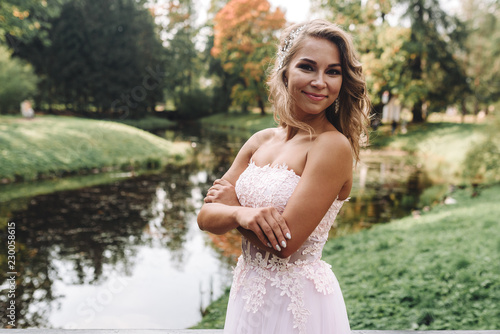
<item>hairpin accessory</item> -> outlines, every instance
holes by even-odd
[[[284,44],[283,47],[279,50],[277,55],[278,57],[278,66],[277,70],[279,70],[283,67],[284,63],[284,61],[289,51],[293,45],[293,42],[304,28],[307,25],[303,25],[298,28],[292,31],[288,37],[284,40]]]
[[[336,114],[338,114],[339,110],[339,99],[338,97],[335,101],[334,112]]]

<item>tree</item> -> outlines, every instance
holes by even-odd
[[[20,41],[15,55],[31,61],[41,79],[39,102],[45,101],[50,104],[56,102],[65,104],[66,108],[82,113],[96,112],[123,117],[140,117],[153,108],[162,95],[163,64],[160,57],[162,53],[161,44],[154,30],[154,24],[151,15],[142,5],[133,0],[105,0],[101,1],[84,0],[67,2],[62,8],[60,16],[50,20],[50,28],[48,32],[49,46],[44,45],[38,37],[27,43]]]
[[[270,12],[270,3],[266,0],[230,0],[223,9],[218,12],[215,18],[214,35],[214,45],[211,51],[212,55],[221,61],[224,71],[239,78],[239,82],[233,86],[231,96],[234,101],[242,106],[244,111],[254,100],[264,115],[265,113],[265,101],[267,94],[265,86],[265,71],[275,52],[276,31],[283,27],[286,21],[283,12],[278,8],[274,12]]]
[[[353,33],[358,44],[358,48],[363,58],[369,87],[375,90],[370,93],[374,98],[376,109],[381,109],[380,96],[383,91],[387,90],[394,94],[398,94],[403,103],[411,108],[414,122],[424,122],[424,108],[431,111],[442,109],[467,95],[468,87],[465,74],[456,57],[463,50],[464,32],[463,26],[459,20],[447,14],[440,8],[438,0],[389,0],[379,1],[343,0],[339,1],[327,0],[315,0],[316,5],[325,11],[331,10],[331,17]],[[393,13],[392,8],[396,5],[404,5],[406,9],[403,19],[408,20],[399,26],[391,26],[387,20],[387,15]]]
[[[13,113],[19,114],[20,104],[23,100],[32,98],[36,92],[37,78],[29,64],[19,59],[12,59],[10,56],[11,54],[7,48],[0,44],[0,82],[2,83],[0,86],[0,114]]]
[[[462,56],[463,65],[468,78],[470,88],[472,93],[470,96],[473,106],[474,114],[477,114],[481,108],[488,110],[488,106],[500,99],[500,84],[498,79],[500,70],[500,4],[498,1],[486,0],[480,1],[462,0],[462,11],[468,33],[466,44],[466,51]],[[462,112],[466,114],[465,103],[462,103]]]
[[[394,0],[375,1],[347,0],[336,1],[330,0],[312,0],[313,8],[317,11],[322,12],[327,18],[351,32],[361,59],[367,83],[368,92],[372,101],[374,114],[381,114],[383,109],[382,96],[383,92],[389,91],[393,94],[399,94],[403,91],[404,73],[404,64],[406,57],[401,51],[402,45],[409,37],[409,29],[401,27],[393,27],[387,21],[386,16],[391,13]]]
[[[406,98],[412,105],[413,122],[420,122],[424,121],[423,107],[426,102],[433,103],[438,106],[443,107],[454,102],[453,99],[458,97],[467,90],[466,78],[454,55],[460,48],[461,37],[459,33],[463,30],[460,21],[453,17],[446,14],[440,7],[438,0],[401,0],[402,3],[407,5],[407,10],[404,16],[410,20],[411,28],[410,40],[402,47],[411,56],[407,60],[407,64],[411,77],[409,85],[406,89]]]
[[[0,35],[5,43],[12,48],[16,48],[18,41],[28,42],[36,37],[43,41],[47,45],[51,42],[47,39],[47,32],[50,27],[49,19],[57,17],[59,15],[62,5],[70,0],[53,0],[49,1],[31,0],[2,0],[0,3]]]

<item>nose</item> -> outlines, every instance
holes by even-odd
[[[326,84],[326,83],[324,79],[322,74],[318,74],[311,82],[311,86],[312,86],[319,89],[325,88]]]

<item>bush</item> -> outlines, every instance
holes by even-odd
[[[201,89],[197,88],[192,90],[188,92],[184,92],[180,94],[180,103],[178,109],[179,117],[183,119],[188,119],[199,118],[208,115],[211,111],[211,107],[212,99],[209,93]]]
[[[500,130],[500,119],[498,116],[487,131],[488,135],[485,139],[473,144],[467,152],[464,162],[464,167],[463,176],[466,181],[473,183],[490,183],[500,181],[500,140],[498,137],[498,133]]]
[[[20,104],[23,100],[31,98],[36,92],[38,79],[34,73],[30,65],[16,58],[11,58],[10,53],[4,46],[0,45],[0,114],[6,114],[8,113],[15,114],[20,112]]]

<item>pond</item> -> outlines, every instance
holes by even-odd
[[[182,131],[166,130],[158,134],[173,140],[190,142],[196,154],[193,162],[181,167],[168,167],[161,172],[118,180],[109,184],[8,201],[0,204],[0,217],[8,217],[8,221],[15,223],[16,242],[19,249],[16,255],[16,318],[18,328],[70,328],[130,329],[134,328],[183,329],[196,324],[207,305],[222,294],[231,281],[231,269],[239,252],[238,235],[213,236],[199,230],[196,223],[196,215],[203,202],[203,196],[214,180],[222,175],[245,140],[244,136],[213,133],[194,127],[185,127]],[[357,167],[355,182],[350,201],[346,203],[338,218],[338,226],[332,230],[332,236],[345,234],[405,215],[415,206],[419,195],[426,185],[425,177],[414,163],[405,156],[382,154],[374,151],[364,153],[364,163]],[[1,294],[0,300],[2,327],[6,327],[7,318],[2,314],[6,310],[8,301],[7,294]],[[3,292],[9,286],[5,278],[1,285]],[[6,268],[6,259],[3,253],[0,257],[2,265]],[[6,241],[7,228],[3,228],[0,234]]]

